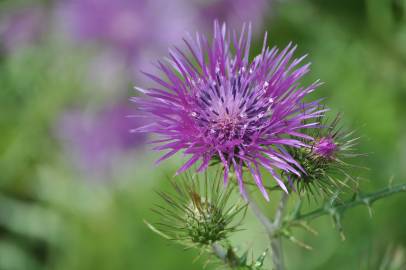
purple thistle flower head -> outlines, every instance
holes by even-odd
[[[338,145],[337,145],[332,137],[322,137],[314,144],[313,148],[313,152],[317,155],[326,159],[331,159],[334,155],[335,153],[338,149]]]
[[[136,88],[147,95],[142,98],[133,98],[140,109],[152,122],[137,131],[159,134],[162,138],[154,142],[160,144],[154,150],[170,150],[157,161],[164,160],[181,151],[192,157],[176,172],[180,173],[199,162],[197,173],[205,170],[214,159],[218,161],[224,166],[224,180],[227,184],[229,171],[234,170],[241,194],[245,196],[243,177],[243,168],[250,170],[256,185],[268,201],[268,195],[262,182],[260,167],[264,167],[272,175],[284,191],[288,190],[277,172],[280,170],[300,175],[300,166],[284,148],[305,146],[299,138],[309,137],[299,131],[309,127],[313,127],[317,124],[305,120],[317,118],[322,114],[317,102],[306,103],[302,100],[318,86],[316,82],[307,87],[300,86],[299,81],[309,70],[309,64],[300,65],[304,57],[292,60],[295,48],[290,45],[280,51],[275,47],[271,49],[267,46],[266,34],[261,53],[251,61],[249,59],[251,27],[243,27],[241,35],[228,31],[225,24],[221,26],[215,21],[213,41],[209,42],[205,36],[197,34],[195,39],[184,39],[189,52],[178,49],[170,52],[169,63],[158,62],[158,67],[167,78],[145,73],[160,86],[147,89]]]

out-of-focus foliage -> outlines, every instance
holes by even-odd
[[[77,167],[78,157],[70,151],[72,147],[57,134],[61,116],[73,109],[80,111],[85,115],[93,115],[133,94],[131,85],[141,83],[140,75],[132,76],[135,67],[124,60],[119,53],[105,48],[102,42],[89,43],[75,40],[64,30],[57,9],[61,1],[25,1],[3,0],[0,4],[0,269],[199,269],[203,267],[205,259],[192,263],[197,253],[175,249],[149,230],[142,221],[152,219],[150,210],[157,199],[154,189],[167,190],[170,185],[166,179],[176,171],[176,161],[169,161],[157,169],[152,164],[156,157],[147,146],[127,149],[113,159],[102,182]],[[309,82],[319,78],[326,83],[314,95],[326,97],[328,105],[335,111],[344,111],[343,120],[360,135],[360,152],[369,154],[358,164],[371,168],[362,172],[361,186],[371,189],[385,185],[393,175],[395,181],[406,181],[406,25],[406,0],[286,0],[269,2],[267,16],[259,28],[270,33],[270,43],[282,46],[291,41],[298,44],[299,54],[308,53],[313,64]],[[404,194],[376,203],[371,219],[364,207],[347,211],[342,223],[347,240],[342,241],[327,217],[312,224],[320,233],[317,237],[297,230],[297,237],[313,247],[313,251],[308,251],[286,241],[286,262],[289,269],[404,269],[406,258],[406,221],[404,214],[406,199]],[[248,214],[244,227],[248,230],[236,234],[234,240],[244,251],[247,247],[256,246],[255,254],[261,254],[267,245],[260,228]],[[31,19],[12,29],[11,33],[21,33],[11,44],[6,34],[8,17],[20,9],[33,6],[41,9],[40,19]],[[152,61],[161,57],[164,51],[151,51],[146,44],[136,53]],[[23,32],[28,28],[32,30],[37,22],[34,38]],[[259,50],[262,42],[258,36],[253,48]],[[186,10],[200,8],[200,4]],[[102,131],[93,136],[104,136]]]

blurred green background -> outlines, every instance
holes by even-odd
[[[151,151],[143,136],[127,133],[138,124],[125,116],[136,109],[126,100],[134,94],[133,85],[147,85],[139,71],[140,67],[149,70],[151,62],[166,55],[166,49],[171,43],[179,44],[184,31],[209,31],[212,16],[237,26],[244,20],[252,20],[256,34],[253,51],[259,51],[263,31],[269,31],[271,45],[285,46],[290,40],[298,45],[298,56],[307,53],[312,64],[312,71],[306,82],[320,78],[325,83],[315,95],[324,98],[333,111],[343,111],[345,123],[361,136],[360,151],[369,155],[358,162],[371,169],[362,172],[362,187],[367,192],[386,186],[392,176],[395,182],[406,182],[406,0],[324,0],[236,1],[231,5],[228,0],[158,1],[95,1],[91,0],[59,1],[31,1],[1,0],[0,5],[0,269],[100,269],[202,269],[206,261],[202,258],[193,263],[199,252],[186,251],[151,232],[142,221],[156,218],[150,210],[158,198],[154,191],[168,189],[167,177],[172,176],[180,160],[170,160],[156,168],[153,164],[158,154]],[[312,251],[307,251],[285,240],[285,257],[289,269],[406,269],[406,198],[403,193],[376,203],[371,219],[365,207],[349,210],[342,221],[347,239],[343,242],[327,216],[312,223],[319,233],[316,237],[297,230],[297,237],[314,247]],[[253,247],[257,254],[266,247],[261,228],[249,214],[244,229],[234,240],[243,248]],[[380,268],[385,260],[391,261],[393,268]]]

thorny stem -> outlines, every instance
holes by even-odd
[[[263,213],[255,202],[248,195],[247,197],[248,203],[253,212],[259,221],[262,223],[266,230],[270,241],[270,245],[272,254],[272,260],[275,270],[284,270],[284,266],[283,257],[281,236],[278,232],[282,225],[283,217],[284,210],[285,210],[288,198],[288,194],[283,193],[277,209],[275,213],[274,221],[273,222],[265,215]]]
[[[250,196],[247,196],[248,204],[255,215],[265,228],[270,240],[270,245],[272,253],[272,260],[275,270],[283,270],[285,269],[283,260],[282,237],[279,233],[280,229],[284,226],[284,220],[283,219],[284,211],[287,205],[288,198],[288,194],[283,192],[277,209],[276,210],[273,221],[266,216],[255,202]],[[358,195],[348,201],[339,203],[331,203],[305,214],[298,214],[288,221],[294,223],[303,220],[311,220],[327,214],[337,213],[341,213],[350,208],[363,204],[368,206],[371,206],[373,202],[400,192],[406,192],[406,184],[402,184],[392,187],[391,186],[376,192],[363,195]],[[212,246],[213,253],[223,262],[232,268],[238,267],[239,263],[238,258],[231,249],[227,250],[218,243],[214,243]]]
[[[303,220],[311,220],[327,214],[341,213],[350,208],[360,205],[365,205],[369,207],[376,201],[394,194],[402,192],[406,192],[406,182],[393,187],[390,186],[384,189],[375,192],[362,195],[358,195],[351,199],[345,202],[339,203],[327,204],[315,210],[305,214],[299,214],[293,217],[293,220],[288,220],[293,222]]]

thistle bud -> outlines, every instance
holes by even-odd
[[[317,193],[321,195],[332,194],[340,187],[347,184],[341,179],[350,177],[345,171],[351,166],[345,161],[347,158],[361,156],[354,151],[358,138],[352,138],[353,132],[347,132],[337,127],[340,120],[340,115],[337,115],[333,121],[328,124],[328,120],[319,118],[320,127],[311,131],[308,135],[315,139],[309,142],[304,140],[305,147],[289,149],[290,154],[298,163],[304,173],[300,176],[290,174],[288,177],[292,184],[296,187],[298,192],[307,192],[311,194]]]
[[[234,189],[230,186],[226,188],[221,184],[220,175],[218,174],[212,177],[206,173],[203,177],[196,175],[189,175],[180,179],[176,179],[172,181],[173,193],[159,192],[160,197],[164,200],[164,204],[158,205],[154,211],[160,215],[161,221],[155,225],[155,229],[168,238],[182,243],[187,246],[206,246],[227,239],[229,234],[236,231],[242,220],[245,215],[246,205],[242,203],[229,203],[230,196]],[[240,216],[239,221],[235,222],[236,216]]]

